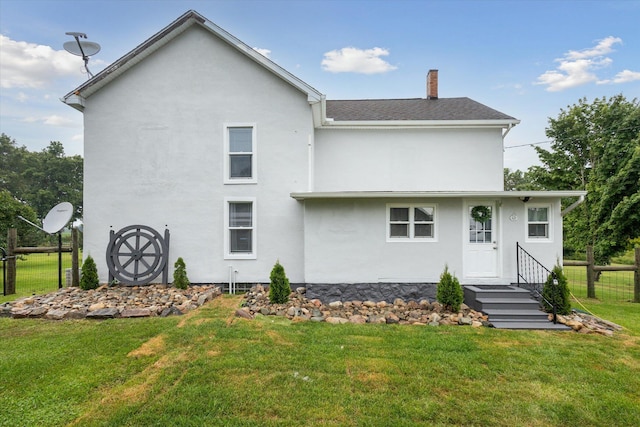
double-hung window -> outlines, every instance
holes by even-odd
[[[256,134],[254,125],[227,125],[225,128],[225,162],[224,173],[225,183],[253,183],[257,182],[256,169]]]
[[[433,205],[398,205],[395,204],[387,206],[387,241],[434,241],[436,238],[436,207]]]
[[[256,203],[254,198],[235,198],[225,200],[225,257],[229,259],[243,258],[246,259],[256,259]]]
[[[551,238],[550,231],[550,205],[544,206],[527,206],[527,240],[548,240]]]

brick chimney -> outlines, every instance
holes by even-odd
[[[430,69],[427,75],[427,99],[438,99],[438,69]]]

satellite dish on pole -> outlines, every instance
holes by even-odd
[[[88,66],[89,57],[96,54],[100,51],[101,46],[97,43],[84,40],[80,40],[80,38],[87,38],[86,33],[74,32],[67,32],[66,34],[74,37],[75,41],[68,41],[63,44],[65,50],[70,53],[77,56],[81,56],[84,61],[86,71],[91,78],[94,75],[89,71]]]
[[[62,230],[67,225],[73,214],[73,207],[71,203],[67,202],[62,202],[52,208],[45,217],[43,221],[43,225],[42,229],[49,234],[55,234]]]

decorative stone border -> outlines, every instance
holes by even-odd
[[[46,295],[26,297],[0,305],[0,316],[16,318],[42,318],[54,320],[71,319],[100,319],[121,317],[126,318],[178,315],[184,314],[221,295],[221,288],[215,285],[193,285],[184,290],[178,289],[169,285],[152,284],[143,286],[111,286],[103,285],[96,289],[85,291],[76,287],[67,287]]]

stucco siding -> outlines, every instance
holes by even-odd
[[[351,200],[321,201],[305,201],[305,251],[306,281],[312,283],[368,283],[387,282],[412,283],[437,282],[446,264],[454,271],[461,272],[461,200],[417,200],[405,201],[408,204],[435,204],[437,208],[437,241],[427,242],[388,242],[386,234],[386,212],[388,200]],[[403,201],[393,200],[394,205]]]
[[[358,130],[354,129],[324,129],[317,132],[315,143],[315,191],[495,191],[503,190],[503,153],[501,129],[433,129],[429,130],[393,129]]]
[[[303,208],[289,196],[289,192],[306,190],[308,186],[308,143],[313,127],[310,108],[305,95],[219,40],[209,32],[194,26],[86,100],[85,115],[85,187],[84,191],[85,255],[91,254],[96,260],[101,280],[107,279],[105,256],[110,229],[117,230],[131,224],[149,225],[162,233],[166,226],[171,232],[170,255],[170,273],[178,256],[184,257],[191,282],[219,282],[228,280],[229,265],[238,271],[238,282],[267,281],[273,264],[279,257],[292,281],[303,281]],[[257,260],[224,260],[223,242],[225,198],[252,197],[256,199]],[[257,184],[223,184],[224,141],[225,125],[248,124],[256,127]]]

